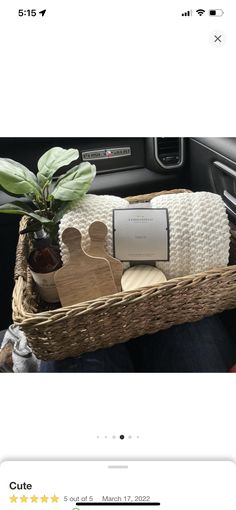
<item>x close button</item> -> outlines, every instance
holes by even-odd
[[[224,45],[225,41],[225,36],[223,32],[221,31],[213,31],[210,37],[210,41],[214,47],[220,47]]]

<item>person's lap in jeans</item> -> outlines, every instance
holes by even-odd
[[[77,358],[67,358],[63,360],[55,361],[41,362],[40,371],[43,372],[78,372],[82,373],[97,372],[95,373],[104,372],[134,372],[134,367],[126,347],[125,344],[121,344],[105,349],[100,349],[94,352],[87,353]]]
[[[152,335],[145,335],[134,340],[105,349],[101,349],[91,353],[87,353],[78,358],[68,358],[61,361],[41,362],[41,372],[166,372],[228,372],[236,360],[236,350],[235,343],[228,334],[221,320],[217,315],[200,321],[176,326]]]
[[[137,371],[158,372],[228,372],[235,362],[236,358],[236,342],[228,334],[221,320],[217,315],[194,323],[190,323],[174,326],[167,330],[158,332],[157,334],[143,336],[133,342],[129,342],[129,353],[135,361]]]

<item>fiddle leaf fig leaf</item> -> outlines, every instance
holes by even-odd
[[[82,198],[86,194],[96,175],[96,167],[88,162],[84,162],[75,166],[62,175],[57,181],[53,181],[53,176],[58,169],[71,163],[79,158],[79,151],[76,149],[65,149],[58,147],[54,147],[45,153],[38,161],[38,172],[37,176],[23,165],[10,159],[0,158],[0,191],[2,190],[8,194],[16,197],[23,196],[26,198],[26,202],[18,200],[13,201],[0,206],[0,213],[5,213],[19,215],[21,216],[26,215],[31,219],[24,231],[28,233],[35,231],[42,223],[52,239],[57,243],[58,225],[59,221],[72,204]],[[6,200],[11,200],[6,195]],[[30,201],[31,206],[27,205]]]
[[[54,174],[55,174],[57,170],[63,166],[70,164],[73,161],[79,158],[79,151],[76,149],[64,149],[60,147],[54,147],[49,150],[39,159],[38,164],[38,172],[37,177],[39,184],[43,187],[47,182],[50,183]]]
[[[53,219],[54,223],[58,223],[62,218],[66,212],[68,212],[71,208],[73,204],[73,202],[72,202],[66,201],[68,202],[63,202],[60,206],[60,208],[55,212],[54,217]]]
[[[11,194],[22,195],[31,193],[35,194],[41,192],[35,175],[23,165],[10,159],[4,158],[0,158],[0,185],[3,189]]]
[[[5,194],[6,194],[6,198],[10,196],[17,198],[20,198],[18,197],[20,196],[15,193],[10,192],[5,190],[3,187],[3,186],[0,185],[0,191]]]
[[[5,204],[0,206],[0,213],[4,213],[20,215],[26,215],[36,220],[42,224],[43,223],[49,223],[52,221],[51,220],[33,211],[28,205],[23,202],[17,201],[13,201],[13,202]]]
[[[77,200],[85,195],[90,187],[95,177],[96,173],[96,167],[88,162],[84,162],[79,165],[72,168],[63,176],[59,179],[54,189],[51,194],[56,200],[67,201],[72,201]]]

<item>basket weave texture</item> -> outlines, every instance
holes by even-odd
[[[145,334],[150,334],[170,327],[177,324],[196,321],[208,316],[236,307],[236,260],[236,231],[231,231],[230,267],[218,268],[192,275],[172,279],[156,286],[143,288],[135,291],[123,292],[70,306],[54,309],[40,300],[29,270],[27,264],[29,249],[27,235],[20,235],[16,252],[15,283],[13,294],[13,321],[18,324],[27,336],[28,342],[36,356],[41,360],[58,359],[63,359],[67,357],[76,357],[85,352],[93,351],[127,341]],[[185,192],[188,190],[173,190],[127,198],[130,203],[150,201],[154,196],[165,193]],[[20,231],[25,226],[26,218],[21,218]]]

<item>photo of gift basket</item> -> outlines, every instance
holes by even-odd
[[[11,160],[1,160],[1,185],[10,194],[24,196],[36,205],[33,209],[19,201],[1,206],[1,212],[21,215],[15,267],[15,283],[12,302],[13,320],[25,334],[29,345],[39,360],[56,360],[79,356],[83,353],[109,347],[143,335],[157,332],[178,324],[197,321],[236,306],[236,232],[230,229],[228,218],[223,201],[219,195],[207,192],[194,193],[185,189],[176,189],[125,198],[86,194],[97,170],[89,163],[79,163],[55,180],[52,180],[59,167],[69,164],[78,159],[78,151],[74,149],[53,148],[43,155],[38,162],[38,172],[36,176],[21,165]],[[130,211],[134,207],[167,211],[168,223],[168,258],[151,261],[150,266],[144,261],[138,266],[130,260],[114,258],[114,210],[121,209]],[[40,264],[45,261],[53,266],[44,270]],[[43,257],[47,252],[47,260]]]

